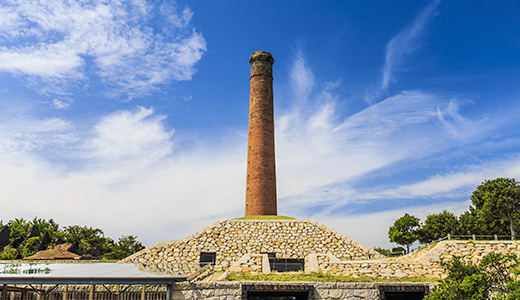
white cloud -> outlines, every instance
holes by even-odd
[[[65,98],[61,99],[54,99],[52,102],[54,107],[58,109],[61,109],[66,110],[71,108],[73,101],[74,103],[73,99],[69,98]]]
[[[403,60],[409,55],[419,49],[420,43],[419,45],[420,39],[424,32],[426,26],[437,14],[436,8],[440,2],[440,0],[433,0],[429,5],[420,12],[411,25],[403,30],[387,44],[385,65],[383,67],[383,77],[381,85],[382,90],[386,90],[393,78],[396,68],[403,64]]]
[[[5,47],[0,47],[0,71],[11,72],[16,75],[33,75],[48,78],[62,78],[68,76],[75,77],[79,79],[83,79],[83,74],[77,69],[82,66],[84,62],[80,57],[70,51],[65,51],[61,49],[16,49],[12,50]]]
[[[85,144],[85,148],[90,150],[86,157],[93,157],[108,161],[122,160],[126,161],[136,159],[148,161],[154,161],[159,158],[171,153],[173,145],[170,139],[174,130],[168,131],[163,124],[164,116],[152,116],[153,110],[140,107],[135,112],[125,111],[119,111],[111,114],[105,117],[94,127],[95,137],[89,140]]]
[[[45,94],[68,94],[71,86],[78,88],[78,84],[88,83],[91,68],[110,89],[107,93],[113,95],[124,94],[131,98],[138,95],[145,94],[172,80],[189,80],[195,71],[194,65],[198,62],[206,48],[205,39],[190,24],[192,14],[188,7],[179,12],[175,6],[166,3],[154,5],[150,5],[143,1],[42,1],[36,2],[24,0],[11,2],[0,9],[0,18],[4,26],[0,26],[0,37],[7,41],[0,49],[0,70],[29,80],[32,87]],[[94,63],[92,67],[88,64],[90,60]]]

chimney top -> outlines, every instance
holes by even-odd
[[[266,60],[270,62],[272,64],[274,63],[274,59],[270,53],[266,51],[255,51],[251,56],[249,60],[249,61],[251,65],[254,61],[261,60]]]

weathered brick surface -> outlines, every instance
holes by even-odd
[[[274,60],[270,53],[263,51],[258,51],[253,53],[250,59],[251,68],[250,89],[250,108],[248,142],[248,153],[245,216],[264,215],[277,215],[275,155],[274,135],[272,66]]]

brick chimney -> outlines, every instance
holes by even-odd
[[[250,89],[250,108],[248,142],[248,156],[246,190],[246,203],[245,216],[266,215],[277,215],[276,178],[275,161],[274,138],[273,97],[273,86],[272,67],[274,60],[270,52],[258,51],[252,54],[249,60],[251,66]]]

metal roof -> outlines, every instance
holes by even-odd
[[[153,274],[145,272],[139,265],[124,263],[16,263],[0,263],[0,283],[3,284],[170,284],[174,282],[185,281],[186,276],[173,276],[165,274]]]

